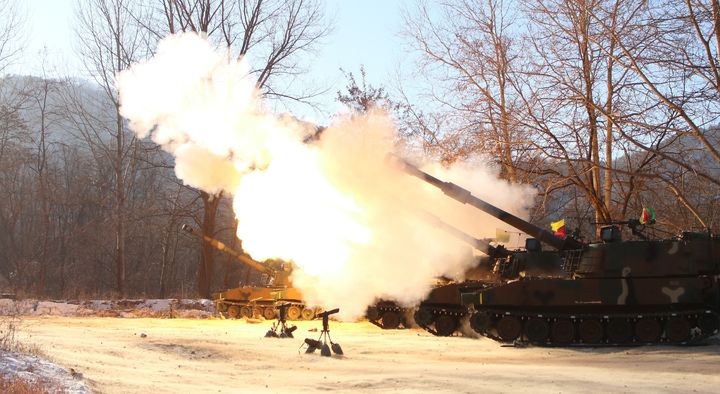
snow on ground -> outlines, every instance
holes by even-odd
[[[82,374],[65,369],[53,363],[35,356],[22,354],[11,352],[4,352],[0,351],[0,374],[7,379],[16,377],[29,382],[33,382],[44,383],[49,387],[57,389],[57,393],[70,394],[82,394],[91,393],[90,389],[82,380]]]
[[[101,300],[79,301],[52,301],[0,299],[0,315],[45,316],[102,316],[125,317],[173,317],[206,318],[211,316],[214,310],[213,301],[205,299],[149,299],[127,300]]]

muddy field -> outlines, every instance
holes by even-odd
[[[54,362],[80,373],[96,392],[105,393],[269,393],[368,392],[439,393],[519,392],[716,392],[720,384],[720,345],[686,347],[588,348],[568,349],[529,347],[525,348],[503,347],[490,340],[459,337],[439,338],[420,330],[383,331],[368,323],[331,323],[331,337],[342,346],[346,356],[327,358],[298,351],[305,337],[317,338],[320,334],[309,330],[321,328],[321,321],[300,322],[294,339],[263,338],[270,324],[226,320],[170,319],[91,317],[28,317],[23,320],[22,332],[28,342],[35,344]]]

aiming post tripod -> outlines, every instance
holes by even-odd
[[[265,337],[286,338],[293,338],[292,332],[298,328],[295,325],[288,327],[286,323],[287,317],[287,310],[291,304],[287,303],[277,304],[276,307],[278,310],[278,316],[277,321],[273,324],[271,328],[265,335]]]
[[[339,308],[317,314],[318,318],[322,317],[323,324],[323,328],[321,332],[320,337],[316,340],[310,338],[306,338],[300,348],[306,344],[308,347],[305,353],[314,353],[314,350],[321,349],[321,355],[327,357],[331,357],[331,351],[338,355],[342,355],[344,354],[340,345],[331,341],[329,327],[329,315],[331,315],[339,312]]]

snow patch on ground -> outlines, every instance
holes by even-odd
[[[49,387],[55,388],[57,393],[78,394],[88,394],[92,392],[88,386],[82,380],[82,375],[67,370],[55,364],[35,356],[22,354],[11,352],[0,352],[0,374],[9,380],[16,377],[29,382],[37,383],[41,383]]]
[[[58,301],[22,300],[0,299],[0,315],[25,316],[98,316],[131,318],[135,317],[198,318],[210,318],[214,312],[214,305],[212,301],[207,299],[147,299],[123,300]]]

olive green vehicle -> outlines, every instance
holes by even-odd
[[[302,294],[298,289],[293,287],[290,278],[293,269],[292,263],[276,260],[270,260],[263,262],[259,262],[253,259],[248,255],[232,249],[220,241],[201,233],[187,225],[183,225],[182,229],[206,242],[215,248],[233,257],[238,261],[264,274],[267,278],[268,283],[264,286],[245,286],[229,289],[213,294],[213,299],[218,313],[225,318],[257,318],[262,317],[268,320],[274,319],[277,315],[277,303],[290,304],[287,308],[287,320],[311,320],[315,318],[317,310],[306,306],[302,299]]]
[[[637,220],[611,223],[601,229],[601,241],[584,243],[569,237],[564,239],[489,204],[456,185],[436,178],[399,159],[395,161],[408,173],[439,188],[447,195],[463,203],[471,205],[534,237],[527,240],[525,250],[489,259],[494,277],[486,280],[457,283],[445,298],[448,302],[460,298],[460,304],[466,308],[472,328],[480,334],[502,342],[524,341],[541,345],[578,345],[683,344],[699,342],[718,333],[720,306],[720,237],[707,232],[687,232],[670,239],[651,240],[642,233],[643,225]],[[627,225],[639,240],[623,240],[619,225]],[[423,304],[415,315],[416,321],[432,321],[432,315],[419,316]],[[553,249],[543,251],[543,245]]]

